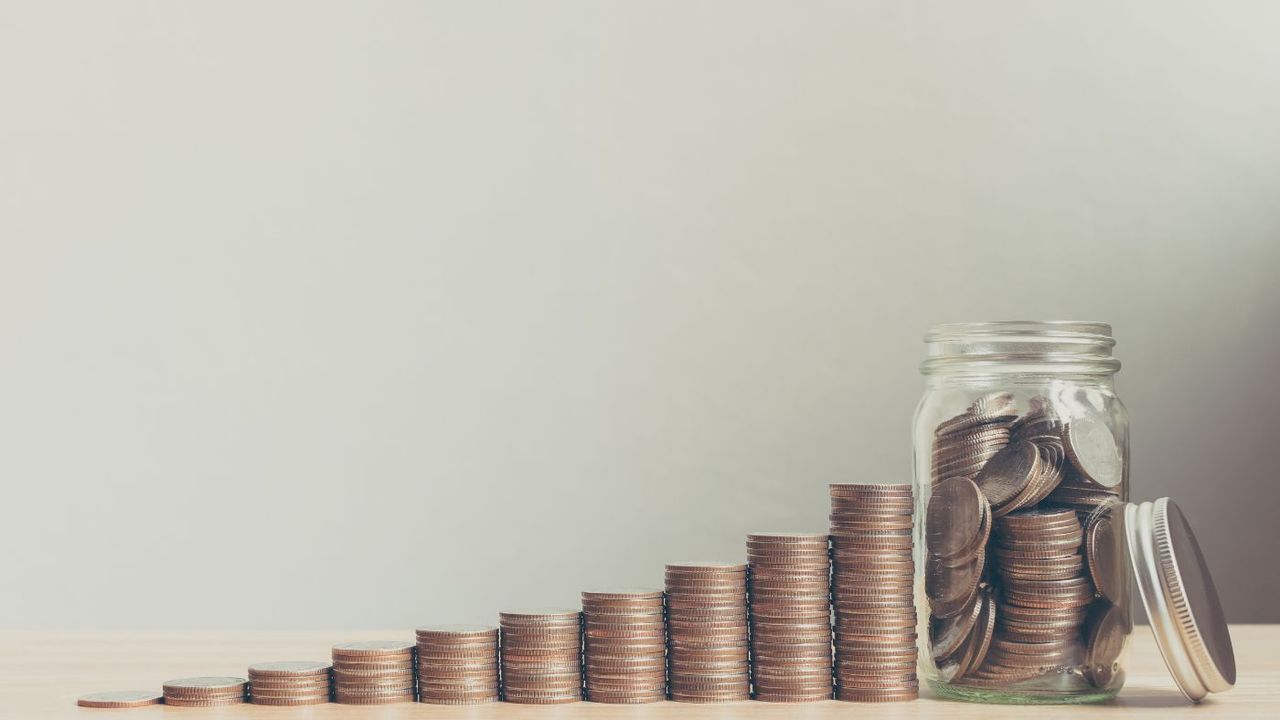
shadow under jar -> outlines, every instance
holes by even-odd
[[[921,634],[929,639],[921,659],[923,679],[941,696],[972,701],[1015,703],[1082,703],[1113,698],[1124,683],[1124,654],[1131,630],[1130,583],[1120,522],[1128,499],[1128,431],[1126,410],[1114,391],[1113,377],[1119,368],[1110,326],[1102,323],[1012,321],[940,325],[926,335],[927,358],[921,366],[928,383],[914,421],[914,462],[917,503],[917,579],[921,586]]]

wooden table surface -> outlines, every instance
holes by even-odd
[[[1087,717],[1218,718],[1280,718],[1280,625],[1238,625],[1231,628],[1240,672],[1236,687],[1197,706],[1190,705],[1176,690],[1145,627],[1135,628],[1128,683],[1117,700],[1102,705],[1029,707],[980,705],[936,700],[926,696],[916,702],[879,705],[829,702],[783,705],[749,702],[720,705],[694,705],[668,702],[642,706],[615,706],[587,703],[558,706],[525,706],[506,703],[462,708],[407,703],[388,706],[359,707],[333,704],[296,708],[247,705],[209,709],[155,706],[125,710],[77,708],[75,698],[88,692],[129,689],[157,689],[165,679],[199,675],[243,675],[249,663],[286,659],[326,659],[331,643],[348,640],[413,637],[411,631],[310,634],[251,633],[139,633],[101,634],[0,633],[0,717],[18,720],[107,717],[259,720],[437,718],[548,720],[683,718],[725,720],[739,717],[796,720],[856,717],[860,720],[884,718],[1034,718],[1038,720]]]

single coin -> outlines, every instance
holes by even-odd
[[[928,504],[926,531],[926,541],[930,552],[944,559],[953,559],[959,556],[971,556],[976,549],[986,542],[980,533],[983,528],[983,516],[987,511],[987,500],[977,485],[967,478],[957,477],[942,482],[934,488]]]
[[[1123,477],[1123,460],[1121,448],[1105,417],[1088,414],[1070,420],[1065,426],[1063,433],[1063,444],[1068,458],[1083,478],[1107,489],[1118,487]]]
[[[932,645],[932,654],[935,664],[942,665],[949,658],[957,653],[971,636],[984,608],[983,593],[975,593],[970,606],[951,618],[935,619],[930,625],[930,638]]]
[[[332,648],[332,652],[336,656],[350,657],[355,658],[367,656],[378,656],[411,654],[415,647],[415,643],[411,641],[387,640],[370,640],[335,644]]]
[[[1125,583],[1123,550],[1110,512],[1104,512],[1092,517],[1086,533],[1085,556],[1091,577],[1098,591],[1111,602],[1118,604],[1122,600]]]
[[[152,691],[107,691],[82,695],[77,700],[77,705],[82,707],[99,708],[130,708],[158,704],[162,698],[162,694]]]
[[[925,587],[934,615],[944,618],[951,617],[963,611],[979,584],[985,564],[985,553],[980,553],[971,561],[962,565],[950,566],[932,556],[927,560],[925,572]]]
[[[269,677],[320,676],[327,675],[332,666],[330,662],[304,661],[279,661],[275,662],[259,663],[249,666],[248,671],[251,679],[256,676]]]
[[[177,679],[167,681],[162,685],[166,693],[171,692],[182,694],[199,694],[243,691],[248,685],[248,679],[228,676],[202,676]]]
[[[950,668],[950,679],[961,678],[982,666],[991,645],[997,624],[997,604],[990,589],[985,587],[980,591],[981,597],[982,611],[976,623],[969,640],[956,665]]]
[[[988,499],[997,517],[1003,515],[1004,506],[1022,493],[1039,471],[1040,455],[1036,446],[1026,442],[1018,442],[1007,445],[994,456],[974,478],[974,482]]]
[[[1122,650],[1129,629],[1128,622],[1123,612],[1119,607],[1108,604],[1102,604],[1094,611],[1089,623],[1084,671],[1085,675],[1093,685],[1102,689],[1111,685],[1118,671],[1116,662]]]

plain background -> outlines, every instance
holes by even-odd
[[[3,2],[0,24],[0,626],[37,629],[384,627],[491,619],[502,607],[575,603],[582,588],[658,584],[666,560],[742,557],[745,531],[825,529],[828,482],[910,480],[910,418],[920,393],[921,334],[936,321],[1020,318],[1098,319],[1113,322],[1124,367],[1116,383],[1132,414],[1134,498],[1175,497],[1198,529],[1233,621],[1280,621],[1276,408],[1280,407],[1280,5],[1270,2],[539,2]]]

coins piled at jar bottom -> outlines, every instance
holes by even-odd
[[[239,704],[246,702],[248,690],[248,682],[245,678],[231,677],[194,677],[166,681],[163,686],[164,703],[171,706],[192,707],[208,707]]]
[[[582,665],[581,614],[578,610],[562,609],[532,609],[500,612],[501,637],[502,698],[508,702],[530,704],[556,704],[580,701],[582,697]]]
[[[252,665],[248,669],[250,699],[254,704],[288,706],[329,703],[331,694],[331,664],[323,662],[299,661],[279,661]]]
[[[498,652],[499,632],[497,627],[485,625],[440,625],[417,628],[416,632],[417,646],[419,700],[424,703],[448,705],[464,705],[494,702],[499,699],[499,660]]]
[[[832,653],[830,615],[829,537],[825,534],[752,533],[747,540],[753,685],[755,699],[770,702],[798,702],[830,699],[832,695]]]
[[[1083,530],[1074,511],[1069,508],[1021,510],[998,519],[995,525],[995,556],[1002,587],[996,635],[983,665],[971,674],[975,680],[1010,682],[1039,676],[1055,668],[1077,665],[1082,661],[1081,633],[1089,606],[1094,601],[1094,589],[1086,573],[1080,550],[1083,543]]]
[[[587,699],[593,702],[630,704],[656,702],[666,699],[666,643],[663,590],[646,589],[620,589],[582,592],[584,631],[585,685]]]
[[[414,643],[399,641],[363,641],[334,645],[332,650],[335,702],[347,704],[383,704],[414,701],[415,697],[415,680]]]
[[[832,595],[835,613],[835,693],[838,700],[871,702],[912,700],[918,697],[916,613],[914,609],[913,521],[914,499],[911,485],[831,484]]]
[[[699,703],[738,701],[750,699],[750,680],[747,609],[747,568],[745,564],[705,562],[681,562],[667,565],[665,570],[668,628],[668,661],[670,696],[673,701]]]

